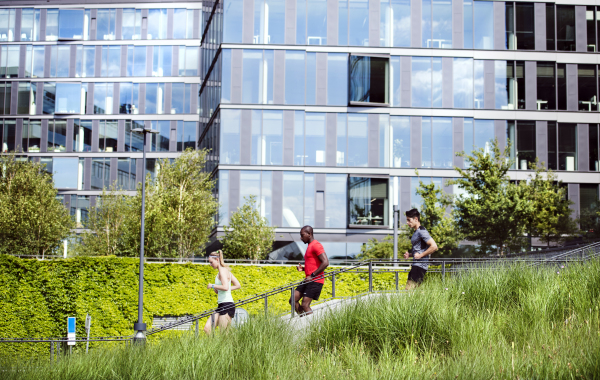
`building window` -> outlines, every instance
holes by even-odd
[[[256,196],[256,206],[261,216],[267,218],[269,225],[271,224],[272,204],[271,200],[272,198],[271,192],[272,184],[272,172],[268,171],[240,171],[240,193],[239,204],[243,205],[248,197],[252,195]],[[285,201],[285,194],[284,196],[284,203]]]
[[[422,47],[429,48],[452,48],[452,0],[422,0]]]
[[[38,41],[39,39],[40,16],[41,10],[29,8],[31,9],[23,8],[21,16],[21,41]]]
[[[146,95],[145,114],[164,114],[165,87],[165,83],[146,83]],[[112,104],[112,98],[111,101]]]
[[[91,188],[91,190],[101,190],[104,188],[108,189],[110,186],[110,158],[92,158]]]
[[[556,5],[556,19],[557,29],[556,33],[557,43],[557,50],[562,51],[575,51],[576,47],[575,34],[576,30],[575,21],[575,7],[566,5]]]
[[[598,217],[597,213],[599,209],[598,207],[599,203],[599,188],[597,183],[595,184],[579,184],[580,202],[579,207],[581,219],[581,229],[585,231],[593,229],[595,224],[597,224]]]
[[[100,152],[117,152],[118,128],[118,120],[99,120],[99,137],[98,146]]]
[[[144,121],[125,121],[125,140],[124,147],[126,152],[142,152],[144,144],[144,138],[142,133],[132,132],[132,129],[140,128],[144,129]]]
[[[305,104],[305,52],[301,51],[285,51],[285,104],[294,104],[301,105]]]
[[[343,174],[326,174],[326,185],[324,197],[325,221],[325,228],[347,228],[347,223],[346,213],[347,207],[347,175]],[[317,191],[316,210],[322,210],[322,196]]]
[[[494,139],[494,120],[475,120],[472,118],[465,118],[463,124],[464,151],[466,155],[472,155],[474,151],[482,149],[485,154],[491,154],[491,144]],[[467,167],[470,165],[466,161],[463,166]]]
[[[495,63],[495,97],[496,109],[525,109],[525,89],[524,66],[524,62],[520,61],[503,61],[497,60]]]
[[[121,46],[102,46],[101,53],[101,77],[120,77],[120,66],[121,50]]]
[[[359,103],[374,103],[389,104],[389,58],[350,55],[350,104]]]
[[[421,167],[428,168],[452,168],[453,147],[452,142],[452,118],[446,117],[422,117],[422,160]]]
[[[511,158],[515,161],[516,169],[523,170],[531,169],[531,165],[535,162],[536,156],[536,133],[535,122],[529,121],[517,121],[516,126],[514,122],[509,122],[508,131],[509,129],[509,138],[512,142],[511,151]]]
[[[555,29],[555,4],[546,4],[546,50],[551,51],[556,50],[555,35],[556,30]]]
[[[254,25],[253,44],[284,44],[285,26],[285,0],[256,0],[254,3]]]
[[[41,120],[23,120],[22,133],[22,147],[24,152],[40,152],[41,136]]]
[[[337,105],[344,106],[348,105],[348,55],[344,53],[327,53],[327,105]]]
[[[473,31],[474,27],[473,8],[473,0],[464,0],[463,3],[463,49],[473,49],[474,35]]]
[[[76,228],[83,228],[88,218],[89,209],[90,205],[90,201],[89,196],[75,195],[70,195],[70,214],[74,219],[76,224]]]
[[[196,128],[196,122],[181,121],[177,121],[177,151],[183,151],[190,148],[195,150],[196,146]]]
[[[63,40],[83,40],[84,18],[84,10],[68,9],[60,9],[59,12],[58,39]]]
[[[128,76],[146,76],[147,48],[146,46],[136,46],[132,47],[128,47],[128,61],[127,66]],[[179,59],[182,59],[181,55]]]
[[[454,108],[465,108],[469,109],[473,108],[474,92],[473,94],[474,85],[473,81],[474,67],[474,60],[470,58],[453,58],[453,74]]]
[[[76,77],[95,77],[95,46],[85,45],[87,46],[78,46],[76,54]],[[43,50],[40,51],[41,58],[39,58],[43,60]],[[42,62],[41,71],[43,77],[43,64]]]
[[[515,3],[506,3],[506,23],[507,45],[507,49],[530,50],[535,50],[534,13],[534,3],[523,3],[517,2]],[[513,6],[515,10],[513,15]]]
[[[390,128],[390,116],[385,114],[379,115],[379,167],[390,167],[390,153],[391,149]]]
[[[11,82],[0,82],[0,115],[5,114],[10,114],[11,102]]]
[[[76,152],[91,152],[92,130],[92,120],[74,120],[73,149]]]
[[[304,220],[303,216],[304,206],[304,193],[303,172],[283,172],[283,206],[282,213],[283,227],[301,227]]]
[[[262,165],[283,165],[283,115],[282,111],[271,111],[263,110],[262,136],[263,136],[262,146],[264,150],[262,153],[263,160]]]
[[[221,131],[220,136],[220,164],[240,164],[240,134],[241,114],[241,110],[222,109],[220,116],[220,127]]]
[[[325,166],[326,148],[326,113],[306,113],[305,142],[305,161],[304,165],[309,166]]]
[[[273,50],[243,50],[243,57],[242,102],[254,104],[273,104]]]
[[[410,167],[410,117],[406,116],[390,116],[390,139],[392,143],[393,162],[392,167]]]
[[[137,40],[141,39],[141,23],[142,25],[141,9],[123,9],[122,24],[122,40]],[[174,32],[178,29],[179,22],[174,23],[174,24]],[[179,9],[175,10],[179,12]]]
[[[347,113],[347,153],[348,157],[347,164],[351,167],[368,167],[368,115],[355,113]]]
[[[297,2],[297,44],[302,45],[327,45],[327,0],[298,0]],[[348,23],[342,24],[342,15],[340,12],[340,21],[339,26],[346,25],[346,29]],[[340,38],[339,44],[342,45]],[[340,5],[346,2],[342,1]],[[347,36],[347,28],[345,36]],[[346,41],[343,45],[347,45]]]
[[[148,40],[165,39],[167,38],[167,9],[150,9],[148,15],[148,27],[147,38]]]
[[[94,114],[112,114],[113,108],[113,90],[114,88],[113,83],[94,83],[94,95],[93,99],[94,105]],[[148,100],[147,102],[147,109],[148,107]],[[150,84],[146,85],[149,86]]]
[[[294,120],[294,166],[303,166],[305,161],[304,148],[304,138],[305,130],[304,125],[305,113],[302,111],[295,111]],[[259,137],[254,137],[261,134],[259,130],[257,134],[255,131],[254,120],[253,118],[252,131],[252,151],[254,154],[255,146],[258,146],[259,142]],[[253,153],[252,160],[252,164],[256,163],[257,159]]]
[[[350,176],[348,180],[348,201],[349,225],[366,226],[387,226],[389,218],[388,215],[389,210],[388,201],[388,178],[379,178],[357,177]]]
[[[577,163],[577,124],[572,124],[562,123],[558,125],[558,170],[574,171],[578,170]]]
[[[589,5],[586,9],[586,20],[587,42],[587,52],[597,52],[596,45],[596,16],[595,7]]]
[[[17,114],[21,115],[25,115],[30,114],[32,104],[31,103],[35,99],[31,99],[31,82],[18,82],[17,107]],[[34,112],[35,114],[35,107],[33,107]]]
[[[124,190],[136,190],[136,158],[118,158],[117,177],[117,185],[119,189]]]
[[[66,120],[48,120],[48,139],[47,152],[66,152],[66,140],[67,124]]]
[[[170,135],[171,129],[170,124],[171,122],[167,120],[161,120],[157,121],[151,121],[151,129],[159,132],[152,135],[152,142],[151,146],[153,151],[157,151],[168,152],[170,149]]]
[[[474,18],[473,16],[474,27],[475,49],[493,49],[494,33],[493,34],[494,19],[493,2],[485,1],[474,1]]]
[[[82,103],[81,94],[81,83],[56,83],[56,90],[55,114],[77,114],[81,113],[81,107]]]
[[[380,25],[380,46],[395,47],[410,47],[411,43],[411,23],[410,19],[411,9],[410,0],[382,0],[380,11],[381,20]]]
[[[96,40],[115,40],[116,20],[116,9],[97,9],[97,32]],[[150,30],[152,23],[148,22],[148,29]],[[148,11],[152,13],[152,10]]]
[[[347,136],[347,114],[337,114],[336,140],[336,166],[347,166],[347,143],[348,145]]]
[[[15,150],[16,128],[16,120],[0,120],[0,127],[3,123],[2,142],[2,152],[5,153],[11,152]]]
[[[75,190],[79,189],[81,181],[78,175],[74,175],[74,173],[81,173],[79,166],[80,159],[76,158],[58,158],[54,157],[52,160],[52,166],[51,170],[53,176],[54,186],[59,189],[71,189]]]
[[[31,73],[31,77],[36,78],[40,77],[44,77],[45,52],[45,46],[32,46]]]
[[[0,65],[0,77],[13,78],[18,78],[18,71],[20,63],[20,45],[4,45],[1,46]]]
[[[172,46],[167,45],[165,46],[153,46],[153,65],[152,76],[156,77],[171,76],[172,58]]]
[[[557,135],[558,137],[556,122],[549,121],[547,126],[548,130],[548,160],[547,165],[548,169],[553,170],[558,170],[558,158],[557,151],[558,153],[558,148]]]
[[[339,39],[338,44],[341,45],[341,41],[347,42],[342,45],[359,46],[369,46],[369,4],[368,0],[343,0],[339,2],[339,7],[344,9],[344,12],[339,12]],[[348,33],[342,37],[342,33]],[[327,43],[319,43],[323,45]],[[310,34],[310,28],[308,28],[309,32]]]
[[[479,109],[484,109],[484,60],[474,60],[474,78],[473,82],[474,104],[474,108]]]
[[[432,99],[432,78],[431,57],[412,57],[412,71],[411,79],[412,95],[411,97],[412,107],[427,108],[431,107]]]
[[[218,225],[226,225],[229,221],[229,170],[220,170],[218,174],[218,200],[219,204]]]
[[[598,124],[590,124],[589,127],[589,171],[600,171],[599,164],[599,139]]]
[[[597,104],[597,90],[596,69],[596,65],[586,65],[578,64],[578,106],[579,111],[595,111],[598,109]]]
[[[315,207],[315,174],[305,173],[304,176],[304,221],[303,225],[314,225]],[[321,195],[323,194],[321,191]]]
[[[536,99],[537,110],[552,110],[556,109],[556,88],[555,65],[554,63],[542,62],[537,62],[537,101]]]

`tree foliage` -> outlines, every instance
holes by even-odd
[[[271,251],[274,239],[274,233],[275,227],[269,227],[269,223],[267,219],[261,216],[256,206],[256,197],[253,195],[244,198],[245,204],[230,216],[230,224],[223,226],[225,234],[222,240],[223,248],[226,258],[248,258],[254,260],[264,259]]]
[[[480,242],[482,252],[490,252],[493,245],[502,253],[506,247],[516,236],[523,236],[526,226],[527,215],[534,211],[524,195],[527,190],[525,186],[519,186],[511,183],[507,174],[512,165],[510,158],[510,142],[505,150],[501,152],[496,139],[492,142],[491,154],[486,154],[483,149],[474,150],[471,155],[457,154],[466,158],[467,169],[455,168],[462,177],[448,183],[455,184],[465,193],[455,198],[454,212],[457,229],[467,239]]]
[[[44,255],[59,247],[62,241],[70,236],[70,231],[74,227],[74,223],[68,211],[57,198],[57,191],[53,185],[51,174],[45,171],[45,165],[30,161],[17,159],[14,154],[0,156],[0,252],[11,254]]]
[[[373,238],[369,239],[367,243],[361,247],[361,252],[357,257],[361,259],[389,259],[393,258],[393,235],[388,235],[380,240]],[[406,239],[406,233],[399,231],[398,238],[398,257],[401,258],[404,252],[411,249],[410,239]]]

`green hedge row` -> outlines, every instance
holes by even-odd
[[[108,336],[129,335],[133,333],[132,327],[137,318],[138,274],[139,261],[135,259],[110,257],[80,257],[66,260],[44,261],[17,258],[0,254],[0,337],[61,337],[66,335],[66,318],[74,315],[77,319],[77,336],[85,336],[84,324],[86,313],[92,315],[91,336]],[[144,320],[150,327],[154,316],[180,316],[198,313],[216,306],[216,295],[206,288],[206,284],[214,282],[217,271],[207,265],[191,264],[151,264],[145,265]],[[292,266],[239,266],[232,266],[232,271],[242,284],[242,289],[234,292],[234,299],[239,300],[300,279],[302,275]],[[336,282],[336,296],[346,296],[365,292],[368,288],[368,274],[364,273],[338,275]],[[0,343],[0,355],[17,355],[48,354],[49,344],[14,344]],[[289,310],[289,294],[285,292],[269,298],[269,312],[276,314],[284,313]],[[374,274],[374,290],[394,289],[395,285],[393,273]],[[251,314],[264,313],[264,301],[260,301],[244,306]],[[326,282],[321,298],[331,297],[331,280]],[[406,282],[406,274],[400,274],[400,286]],[[82,349],[83,344],[74,349]]]

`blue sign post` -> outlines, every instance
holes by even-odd
[[[68,317],[67,322],[67,345],[72,346],[76,344],[76,318],[74,317]]]

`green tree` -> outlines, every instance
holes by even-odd
[[[238,259],[247,258],[254,260],[264,259],[271,251],[274,239],[274,233],[275,227],[269,227],[268,219],[261,217],[256,205],[256,197],[253,195],[244,198],[245,204],[230,216],[230,224],[223,226],[225,234],[222,240],[223,248],[225,254],[227,258],[234,258]]]
[[[369,239],[367,243],[361,247],[361,252],[357,257],[361,259],[382,259],[393,258],[393,235],[388,235],[380,240],[373,238]],[[410,239],[406,239],[407,231],[399,231],[398,238],[398,257],[402,259],[402,254],[406,251],[411,249]],[[405,224],[402,228],[406,228]]]
[[[524,196],[525,187],[511,183],[507,174],[513,163],[510,159],[510,142],[504,151],[500,150],[497,140],[492,141],[491,154],[486,154],[483,149],[473,151],[471,155],[467,155],[463,152],[458,155],[466,158],[467,169],[455,168],[462,177],[448,183],[456,184],[464,191],[464,195],[456,197],[454,211],[457,230],[467,239],[480,242],[482,252],[490,252],[493,245],[500,253],[504,253],[505,247],[514,239],[519,236],[523,236],[527,226],[527,215],[532,212],[531,205]]]
[[[528,216],[527,221],[529,233],[538,237],[549,246],[551,242],[559,242],[563,241],[575,233],[577,229],[576,223],[571,217],[571,211],[570,206],[573,202],[567,199],[566,190],[557,179],[556,174],[552,171],[547,169],[537,161],[530,166],[534,171],[533,175],[529,175],[529,181],[521,183],[524,189],[523,193],[528,201],[531,202],[531,211]]]
[[[77,255],[93,256],[98,255],[118,255],[122,256],[127,254],[125,235],[127,236],[128,225],[131,218],[135,219],[132,214],[132,203],[130,197],[118,190],[112,185],[108,193],[104,189],[101,196],[97,198],[96,205],[89,210],[88,219],[84,222],[84,226],[87,230],[80,235],[81,242],[74,247]]]
[[[215,223],[215,216],[218,210],[218,203],[212,193],[215,183],[204,169],[206,164],[206,150],[196,151],[188,148],[183,154],[174,160],[164,159],[159,161],[159,169],[154,181],[150,181],[150,176],[146,176],[145,254],[152,257],[188,257],[200,252],[208,241],[210,234]],[[139,243],[141,216],[141,186],[138,186],[138,192],[132,201],[133,216],[128,223],[127,234],[128,243],[126,248],[128,252],[139,253]]]
[[[53,187],[52,176],[45,169],[45,165],[30,161],[17,159],[14,154],[0,156],[0,252],[10,254],[44,255],[59,247],[62,241],[68,238],[75,224],[68,211],[57,198],[57,190]]]

